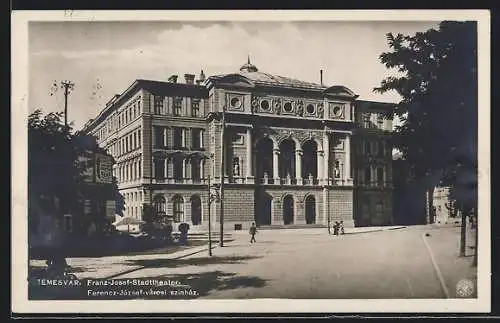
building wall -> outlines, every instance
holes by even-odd
[[[355,218],[356,226],[373,226],[394,224],[393,205],[393,193],[392,148],[389,141],[392,128],[392,118],[388,118],[385,114],[391,105],[362,101],[357,104],[356,119],[357,128],[353,144],[353,152],[355,168],[354,178],[356,187],[355,192]],[[379,181],[378,168],[383,169],[383,176]],[[367,179],[365,172],[369,171],[370,175]]]
[[[294,206],[293,224],[301,225],[306,224],[306,197],[313,196],[315,201],[315,224],[322,225],[342,220],[347,227],[364,222],[354,221],[368,217],[371,225],[386,224],[392,222],[392,196],[389,183],[392,177],[391,159],[384,155],[377,160],[362,153],[356,153],[356,148],[364,140],[384,142],[386,137],[372,128],[352,133],[340,124],[360,123],[362,113],[370,111],[370,122],[377,124],[377,118],[373,111],[382,112],[370,106],[353,107],[349,100],[325,97],[317,92],[289,93],[213,86],[206,97],[199,97],[199,117],[192,117],[191,110],[193,97],[182,97],[182,112],[180,116],[172,115],[177,94],[170,94],[162,97],[162,108],[155,108],[155,96],[143,88],[115,110],[120,114],[138,101],[141,106],[140,116],[116,129],[112,139],[101,140],[101,144],[109,145],[117,160],[115,172],[119,181],[119,187],[125,199],[126,216],[142,217],[142,206],[146,203],[152,203],[151,197],[164,197],[166,201],[165,208],[168,218],[172,216],[173,196],[182,196],[184,203],[183,221],[191,223],[190,197],[194,194],[200,196],[202,203],[202,224],[197,228],[206,228],[208,209],[207,202],[208,190],[207,181],[209,174],[214,182],[220,181],[222,147],[225,146],[225,172],[228,176],[225,188],[225,225],[229,230],[239,223],[244,229],[256,220],[256,207],[261,191],[272,197],[271,214],[271,225],[284,225],[283,198],[287,195],[293,196]],[[266,135],[272,139],[275,152],[279,147],[279,143],[288,138],[294,141],[296,150],[301,150],[305,142],[312,140],[317,144],[317,181],[312,185],[289,183],[282,185],[283,178],[274,185],[263,184],[256,171],[255,144]],[[195,152],[204,156],[203,177],[197,185],[189,179],[193,173],[190,163],[185,166],[186,177],[178,181],[172,181],[173,165],[167,161],[176,152],[187,158]],[[382,164],[386,169],[386,177],[383,187],[373,187],[372,183],[352,182],[359,177],[360,166]],[[207,122],[205,118],[209,111],[216,112],[225,108],[231,119],[226,128],[224,146],[221,140],[221,122],[215,118]],[[116,153],[116,144],[141,131],[140,145],[124,153]],[[288,101],[296,108],[302,103],[305,109],[309,103],[315,104],[315,112],[309,115],[299,116],[282,110]],[[185,128],[185,147],[178,149],[172,147],[174,126]],[[203,144],[201,150],[191,147],[192,128],[203,129]],[[152,167],[154,158],[165,158],[165,178],[159,178]],[[373,215],[377,209],[375,202],[368,203],[368,211],[363,211],[363,200],[384,200],[384,210],[382,215]],[[165,130],[166,146],[155,145],[156,132]],[[262,111],[252,103],[267,100],[271,106],[270,111]],[[218,222],[220,204],[214,203],[211,208],[214,222]],[[328,128],[317,121],[334,118],[338,123]],[[135,176],[122,177],[124,167],[129,171],[132,166]],[[267,126],[261,126],[260,117],[273,117]],[[235,170],[232,163],[234,156],[239,158],[239,174]],[[382,133],[391,127],[390,120],[384,120]],[[335,179],[336,160],[339,165],[340,177]],[[231,106],[233,98],[239,98],[241,105]],[[339,107],[344,107],[341,114],[334,112]],[[252,115],[253,119],[244,118]]]

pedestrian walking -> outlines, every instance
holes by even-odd
[[[249,232],[251,236],[250,243],[256,242],[255,235],[257,233],[257,229],[254,222],[252,222],[252,225],[250,227]]]
[[[345,231],[344,230],[344,225],[342,219],[339,224],[340,230],[340,234],[343,235],[344,235]]]

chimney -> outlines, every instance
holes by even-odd
[[[175,83],[177,83],[178,76],[176,75],[172,75],[168,78],[168,82]]]
[[[184,74],[185,82],[187,84],[194,84],[195,75],[193,74]]]
[[[320,70],[320,83],[322,87],[323,85],[323,70]]]

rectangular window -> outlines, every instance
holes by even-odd
[[[191,137],[192,141],[191,145],[193,149],[200,149],[201,147],[201,129],[193,129],[195,128],[191,129]]]
[[[379,151],[379,142],[375,141],[373,141],[372,144],[372,155],[377,156]]]
[[[133,134],[133,148],[136,149],[137,147],[137,135],[135,131]]]
[[[175,127],[173,131],[173,144],[174,148],[180,148],[182,147],[183,139],[183,133],[182,128]]]
[[[191,102],[191,107],[192,117],[199,117],[199,110],[200,102],[201,101],[192,99]]]
[[[381,113],[377,114],[377,128],[383,130],[384,130],[384,121],[383,114],[379,114]]]
[[[140,179],[142,175],[140,174],[142,174],[141,161],[140,159],[138,162],[138,176]]]
[[[366,155],[370,155],[371,153],[371,145],[370,141],[366,140],[364,142],[364,154]]]
[[[380,186],[382,186],[384,181],[384,169],[382,167],[378,167],[380,168],[377,168],[377,184]]]
[[[370,114],[364,113],[362,116],[363,128],[370,128],[370,123],[371,125],[370,118]]]
[[[164,97],[156,96],[154,98],[154,114],[163,114],[164,104]]]
[[[182,114],[182,98],[176,97],[173,101],[173,115],[176,116],[181,116]]]
[[[365,184],[370,184],[371,180],[371,171],[370,167],[366,167],[368,168],[365,168],[364,179]]]
[[[154,127],[154,136],[155,140],[154,145],[156,148],[163,148],[164,146],[164,142],[163,127],[155,126]]]
[[[179,223],[183,219],[184,209],[184,204],[182,198],[177,198],[174,200],[173,211],[173,220],[175,223]]]
[[[161,159],[157,158],[159,159],[154,159],[154,163],[155,179],[164,179],[165,177],[165,169],[164,164],[165,160],[163,159]]]

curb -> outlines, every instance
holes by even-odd
[[[345,235],[352,234],[356,234],[369,233],[378,232],[394,230],[402,229],[407,228],[406,226],[403,226],[399,227],[392,228],[384,229],[386,228],[379,229],[369,230],[357,232],[347,232],[343,234]]]
[[[431,248],[425,236],[424,232],[421,236],[423,240],[429,255],[435,271],[441,286],[441,288],[447,299],[451,298],[450,297],[448,289],[446,285],[442,274],[438,266]]]
[[[145,266],[141,266],[136,268],[131,269],[118,273],[112,275],[107,277],[101,278],[102,279],[111,279],[127,274],[144,269],[145,268],[147,268]],[[172,258],[167,258],[167,260],[177,260],[200,253],[204,251],[208,251],[208,247],[204,247],[204,248],[199,250]],[[212,250],[218,247],[218,245],[212,246]]]

